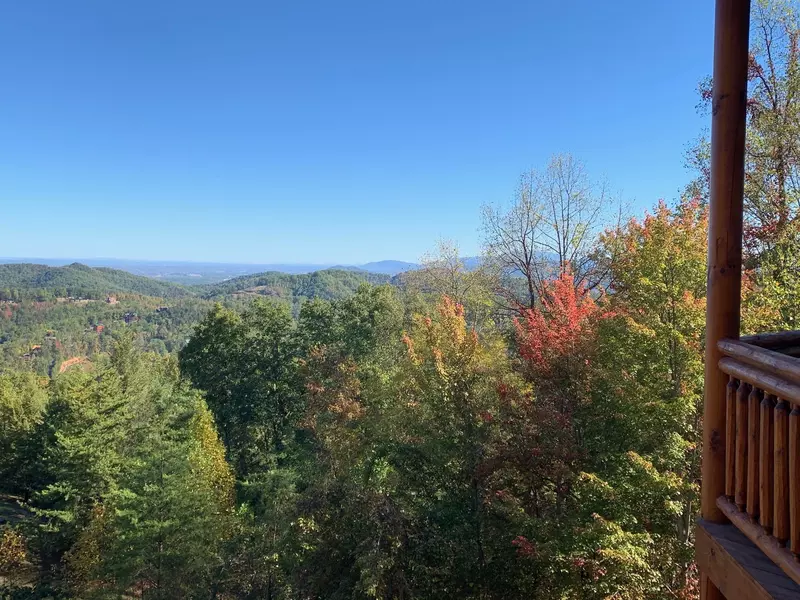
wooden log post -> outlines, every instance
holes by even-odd
[[[796,556],[800,555],[800,406],[795,405],[789,416],[789,494],[790,503],[789,520],[790,531],[789,546],[792,553]]]
[[[740,307],[743,213],[744,153],[746,118],[748,53],[750,13],[750,0],[716,0],[712,105],[711,188],[708,253],[704,415],[701,512],[703,519],[714,522],[726,522],[726,517],[716,505],[716,499],[725,492],[725,429],[727,377],[717,368],[721,355],[716,343],[724,338],[738,339],[740,331]]]
[[[707,521],[722,523],[728,520],[716,504],[717,498],[725,493],[726,409],[726,389],[729,379],[717,368],[721,355],[716,343],[723,338],[738,339],[740,332],[740,313],[745,135],[750,14],[750,0],[716,0],[712,107],[711,174],[709,236],[708,250],[704,412],[701,503],[701,517]],[[701,573],[701,600],[716,600],[723,597],[718,588],[705,573]]]

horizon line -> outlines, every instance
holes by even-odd
[[[348,262],[344,261],[334,262],[299,262],[285,261],[263,262],[204,260],[164,259],[147,259],[104,257],[44,257],[22,256],[0,256],[0,262],[7,261],[25,262],[30,261],[68,261],[81,263],[83,261],[111,261],[137,263],[166,264],[225,265],[272,266],[278,265],[295,266],[334,267],[339,266],[359,266],[383,262],[398,262],[417,265],[420,261],[414,261],[398,259],[389,259],[371,260],[364,262]],[[44,264],[32,262],[29,264]]]

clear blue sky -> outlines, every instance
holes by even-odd
[[[684,149],[707,125],[695,110],[697,81],[711,72],[714,3],[708,0],[598,2],[594,0],[513,1],[316,1],[53,0],[7,2],[0,25],[0,256],[99,257],[246,262],[356,263],[388,258],[415,260],[441,237],[457,240],[467,255],[479,251],[480,204],[510,199],[521,171],[544,164],[551,153],[569,151],[584,161],[593,176],[603,177],[641,212],[661,197],[673,199],[690,176],[684,167]]]

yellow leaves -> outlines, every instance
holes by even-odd
[[[410,334],[404,332],[402,340],[406,346],[408,355],[414,365],[419,366],[427,360],[432,362],[433,366],[443,379],[448,378],[449,374],[478,359],[480,345],[476,332],[467,326],[463,306],[446,296],[442,296],[437,306],[437,318],[433,319],[429,316],[415,315],[413,320],[414,326]]]
[[[788,296],[779,281],[751,271],[744,271],[742,278],[742,333],[754,333],[786,329],[781,310],[784,306]],[[765,289],[765,283],[770,287]]]
[[[88,525],[81,531],[77,541],[67,554],[65,561],[68,568],[68,579],[73,590],[80,592],[93,584],[100,571],[103,550],[108,541],[109,531],[108,511],[104,505],[99,503],[94,505]]]
[[[21,533],[16,530],[8,527],[0,538],[0,573],[12,573],[22,567],[27,561],[28,555],[25,540]]]
[[[443,359],[442,351],[438,348],[433,348],[432,351],[435,367],[437,371],[442,379],[448,379],[448,374]]]
[[[652,327],[643,322],[638,321],[632,315],[622,315],[624,323],[631,332],[637,334],[653,339],[657,337],[657,331]]]
[[[583,490],[593,495],[608,500],[614,499],[615,492],[612,486],[595,474],[586,472],[581,472],[578,477],[578,484]],[[593,517],[602,518],[595,514]]]
[[[307,518],[301,516],[294,523],[302,534],[310,534],[315,532],[319,530],[319,527],[312,516]]]
[[[652,463],[637,453],[632,451],[628,451],[626,455],[631,464],[642,469],[652,475],[656,473],[655,469]]]
[[[193,469],[197,475],[201,479],[215,491],[221,510],[226,510],[232,507],[234,488],[234,475],[225,457],[225,450],[218,436],[214,423],[213,417],[203,401],[198,399],[196,411],[191,423],[191,429],[195,443],[189,457]]]
[[[649,213],[643,222],[633,220],[616,231],[614,235],[606,235],[603,240],[609,255],[614,257],[611,262],[612,280],[615,292],[615,302],[631,310],[646,306],[651,313],[656,305],[677,301],[702,310],[705,284],[706,238],[706,210],[693,200],[684,200],[672,209],[660,201],[654,215]]]
[[[301,517],[294,521],[291,525],[298,530],[299,545],[302,550],[306,552],[311,552],[316,549],[314,534],[319,531],[319,526],[316,522],[313,517]]]

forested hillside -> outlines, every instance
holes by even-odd
[[[389,276],[341,271],[325,271],[296,275],[272,272],[239,278],[213,285],[185,287],[106,268],[92,268],[77,264],[56,268],[27,264],[0,265],[0,365],[0,369],[25,368],[44,375],[60,369],[63,362],[80,357],[89,358],[109,350],[122,331],[132,331],[145,349],[161,354],[177,351],[186,343],[195,324],[218,302],[235,307],[243,307],[255,298],[262,297],[284,304],[296,315],[304,301],[315,298],[338,299],[352,295],[362,282],[385,283]]]
[[[214,299],[234,294],[265,295],[293,302],[314,298],[333,299],[341,298],[354,292],[360,284],[366,282],[376,284],[388,283],[391,276],[361,271],[329,269],[305,274],[289,274],[277,272],[269,272],[239,277],[201,288],[201,293],[204,298]]]
[[[131,274],[125,271],[100,267],[93,268],[77,263],[61,267],[52,267],[34,264],[0,264],[0,300],[11,300],[30,299],[45,300],[60,297],[73,297],[97,299],[105,299],[106,295],[124,293],[173,298],[189,296],[190,292],[178,285]]]
[[[290,301],[302,298],[322,297],[328,299],[334,299],[353,292],[361,282],[387,283],[391,276],[365,271],[327,269],[305,274],[291,274],[279,272],[268,272],[242,276],[213,284],[186,286],[132,274],[126,271],[101,267],[91,267],[78,263],[60,267],[22,263],[0,264],[0,300],[12,300],[31,299],[42,300],[71,297],[89,299],[105,299],[109,295],[130,294],[166,298],[197,296],[208,298],[218,298],[239,292],[262,293]]]

